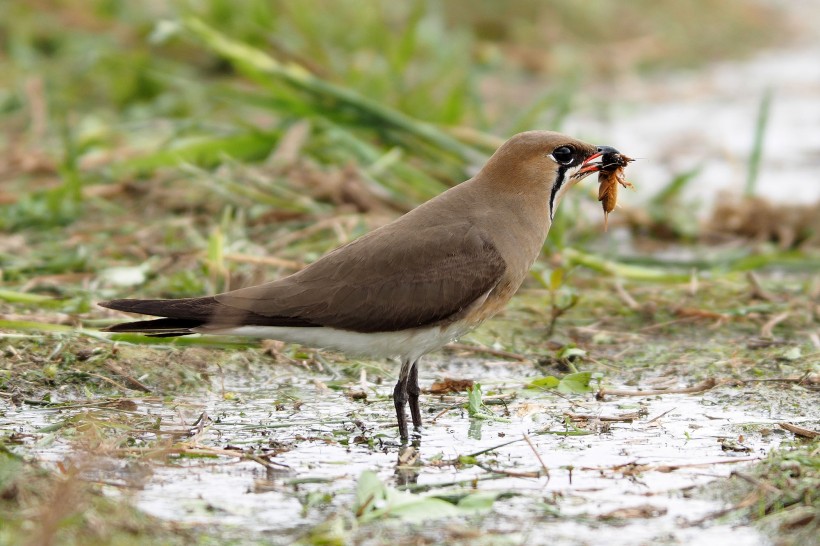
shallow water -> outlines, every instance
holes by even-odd
[[[468,524],[527,544],[607,542],[611,544],[653,543],[660,540],[683,544],[730,539],[737,545],[765,544],[766,540],[750,528],[709,520],[707,516],[726,507],[723,502],[692,494],[693,489],[763,457],[786,437],[775,425],[782,420],[801,421],[775,389],[719,387],[703,394],[638,397],[611,397],[600,403],[591,395],[570,396],[519,388],[538,373],[530,365],[484,363],[462,359],[454,364],[428,363],[422,375],[422,385],[440,376],[481,378],[485,390],[518,395],[505,406],[490,406],[509,423],[470,419],[462,408],[446,412],[433,423],[431,418],[453,403],[429,395],[421,397],[426,424],[418,451],[423,465],[397,478],[397,452],[389,385],[353,382],[348,387],[367,391],[369,401],[356,401],[317,382],[333,379],[329,376],[288,377],[282,385],[230,374],[226,388],[239,398],[227,401],[217,391],[191,398],[135,400],[138,413],[161,419],[159,436],[171,434],[190,448],[249,449],[258,454],[275,451],[268,466],[234,457],[192,458],[170,456],[152,464],[135,464],[126,457],[105,457],[99,473],[107,482],[124,484],[141,509],[158,517],[187,524],[228,526],[245,536],[275,537],[285,543],[334,514],[352,515],[355,484],[362,471],[374,470],[385,483],[427,485],[430,493],[440,494],[473,489],[515,494],[495,502],[492,512]],[[41,460],[55,462],[69,454],[70,444],[36,430],[83,410],[35,410],[6,407],[0,430],[13,425],[18,432],[31,433],[27,449]],[[581,436],[542,434],[547,430],[565,432],[564,411],[611,417],[641,409],[643,417],[632,423],[612,423],[607,431]],[[476,466],[435,465],[438,459],[453,459],[499,445],[494,451],[476,456],[479,463],[504,472],[537,473],[541,467],[531,447],[522,438],[526,433],[549,470],[549,477],[501,477]],[[599,518],[613,510],[650,504],[653,513],[619,520],[616,529]],[[719,439],[739,440],[749,452],[723,451]],[[311,493],[329,493],[328,501],[303,509]],[[155,439],[157,433],[133,433],[138,443]],[[429,531],[453,522],[432,520],[424,526]],[[373,440],[373,447],[354,443],[356,436]],[[194,424],[204,412],[208,416],[203,427]],[[111,494],[122,495],[122,487],[106,487]],[[689,524],[706,517],[704,526]]]

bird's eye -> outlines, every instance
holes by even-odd
[[[568,164],[572,162],[574,158],[573,156],[574,154],[572,149],[568,146],[561,146],[553,150],[552,155],[556,162],[563,164]]]

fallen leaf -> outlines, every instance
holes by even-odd
[[[475,383],[471,380],[446,378],[439,381],[435,381],[426,392],[430,394],[443,394],[465,392],[471,389]]]
[[[630,507],[620,508],[599,516],[599,519],[605,520],[618,519],[652,518],[661,516],[667,514],[667,508],[663,507],[658,507],[646,504]]]

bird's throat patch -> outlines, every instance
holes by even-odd
[[[549,204],[550,220],[552,221],[554,217],[554,207],[555,199],[559,190],[562,186],[565,180],[566,173],[568,168],[567,166],[561,165],[558,169],[556,178],[553,185],[551,192]]]

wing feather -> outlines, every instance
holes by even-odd
[[[378,230],[332,252],[298,273],[277,281],[217,295],[215,299],[221,304],[259,316],[294,321],[360,332],[393,331],[429,325],[451,318],[493,289],[505,273],[506,263],[487,237],[471,223],[464,221],[427,227],[409,236],[398,231]]]

